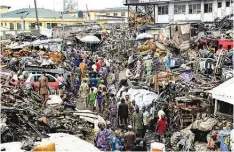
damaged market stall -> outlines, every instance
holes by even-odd
[[[215,107],[214,114],[217,115],[223,113],[230,115],[233,115],[233,120],[234,118],[233,108],[234,106],[234,96],[233,92],[234,88],[234,78],[232,78],[228,80],[220,85],[216,87],[210,91],[212,95],[212,98],[215,99]]]
[[[96,48],[101,41],[98,37],[91,35],[87,35],[89,36],[86,36],[80,39],[80,41],[86,43],[88,49],[93,50]]]
[[[185,51],[185,50],[189,49],[190,45],[190,32],[191,28],[190,23],[172,23],[171,26],[171,38],[181,50],[181,51]]]

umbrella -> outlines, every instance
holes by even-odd
[[[96,30],[97,29],[101,29],[101,27],[97,25],[93,25],[91,28],[91,29]]]
[[[80,39],[82,42],[89,43],[99,43],[100,41],[100,39],[95,36],[86,36]]]
[[[143,33],[139,34],[136,38],[136,40],[148,39],[153,38],[153,36],[147,33]]]

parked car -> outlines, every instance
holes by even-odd
[[[38,90],[39,86],[39,78],[43,75],[41,74],[29,74],[29,76],[24,83],[24,84],[26,87],[30,87],[33,86],[36,91]],[[55,89],[55,90],[59,89],[59,83],[57,79],[52,75],[48,74],[46,74],[46,76],[48,79],[48,83],[49,87]]]

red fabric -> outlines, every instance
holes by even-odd
[[[156,125],[158,126],[158,131],[159,135],[165,135],[167,125],[167,121],[165,120],[160,119],[160,121],[159,119]]]
[[[96,65],[96,69],[98,72],[101,68],[101,66],[99,62],[97,62]]]
[[[71,56],[74,57],[75,57],[76,53],[74,50],[72,53],[71,51]]]

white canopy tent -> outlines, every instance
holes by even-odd
[[[100,39],[99,38],[95,36],[89,35],[90,36],[86,36],[80,39],[82,42],[89,43],[100,43]]]
[[[212,96],[215,99],[223,101],[230,104],[234,105],[234,78],[232,78],[227,81],[223,83],[215,88],[211,90]]]
[[[143,33],[139,34],[136,38],[136,40],[150,39],[154,37],[153,36],[147,33]]]
[[[210,91],[212,95],[212,98],[215,99],[215,106],[214,113],[216,116],[218,109],[218,100],[228,103],[232,105],[233,105],[233,122],[234,120],[234,78],[232,78],[223,83],[218,86]]]

